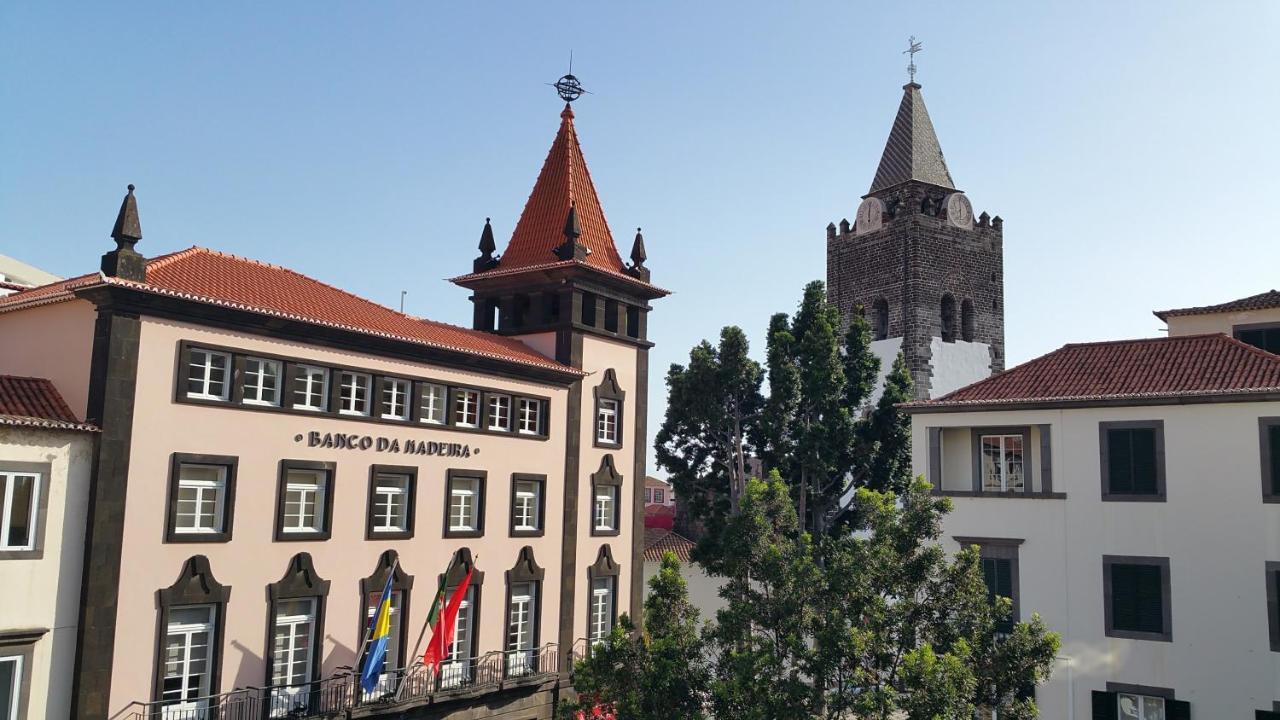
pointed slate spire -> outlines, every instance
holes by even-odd
[[[145,258],[134,250],[134,246],[142,236],[137,206],[134,194],[135,186],[129,183],[110,237],[116,241],[116,249],[102,255],[101,268],[104,275],[145,283]]]
[[[633,265],[628,268],[628,272],[634,276],[646,282],[650,281],[650,270],[643,265],[647,259],[647,255],[641,228],[637,227],[637,231],[633,243],[630,255]]]
[[[904,93],[869,193],[873,193],[899,184],[913,180],[948,189],[955,189],[935,132],[921,93],[921,85],[914,83],[903,86]]]
[[[493,268],[499,264],[498,259],[493,256],[496,246],[492,228],[490,222],[490,218],[486,217],[486,221],[482,233],[478,248],[482,254],[473,261],[473,272],[479,272]]]
[[[563,233],[565,239],[563,243],[555,249],[555,255],[561,260],[572,260],[585,261],[590,252],[586,246],[579,242],[582,232],[577,216],[576,205],[570,205],[566,218]]]

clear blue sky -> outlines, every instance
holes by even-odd
[[[146,255],[196,244],[282,264],[394,307],[405,288],[408,312],[464,325],[471,319],[465,292],[441,280],[469,269],[486,215],[504,246],[556,130],[560,104],[547,84],[565,72],[569,50],[590,94],[575,105],[582,144],[616,238],[624,254],[636,226],[644,226],[654,281],[677,292],[651,314],[654,429],[662,419],[665,368],[726,323],[747,328],[759,356],[769,314],[794,308],[805,281],[825,277],[825,225],[852,214],[869,184],[901,94],[908,34],[923,39],[919,78],[954,179],[980,210],[1005,217],[1008,359],[1013,365],[1072,341],[1157,335],[1152,309],[1222,301],[1280,286],[1280,82],[1280,2],[866,3],[712,2],[587,3],[533,2],[3,3],[0,19],[0,251],[62,275],[96,269],[126,183],[137,183]]]

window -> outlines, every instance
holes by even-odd
[[[525,582],[512,585],[508,612],[507,651],[507,675],[518,676],[527,674],[534,669],[533,661],[535,609],[537,583]]]
[[[214,630],[216,613],[213,605],[184,606],[169,608],[163,656],[163,676],[161,685],[160,700],[164,708],[163,717],[177,716],[202,717],[207,709],[207,696],[211,695],[212,657],[215,644]]]
[[[344,371],[339,373],[339,414],[366,416],[370,413],[370,394],[371,376],[364,374]]]
[[[328,370],[320,367],[299,364],[294,366],[293,397],[292,408],[311,411],[325,411],[327,407],[328,389]]]
[[[957,335],[957,330],[956,303],[954,298],[950,293],[942,295],[940,312],[941,318],[941,338],[943,342],[955,342]]]
[[[598,486],[595,491],[594,514],[593,528],[598,531],[614,531],[618,529],[616,519],[617,513],[617,486]]]
[[[0,720],[18,720],[23,705],[22,701],[24,662],[30,655],[0,655]]]
[[[1169,562],[1167,558],[1104,556],[1104,582],[1106,635],[1111,637],[1163,641],[1171,641],[1171,624]]]
[[[442,689],[460,687],[468,683],[472,678],[472,664],[474,631],[473,624],[476,587],[470,585],[459,607],[455,622],[454,634],[445,659],[440,671],[440,681]],[[456,586],[447,588],[446,596],[451,597],[456,590]]]
[[[969,342],[973,342],[976,335],[976,316],[974,304],[971,299],[964,299],[961,304],[961,336],[964,341]]]
[[[32,551],[36,549],[37,528],[40,506],[41,474],[36,472],[14,471],[0,471],[0,551]]]
[[[1240,341],[1271,353],[1280,354],[1280,324],[1270,326],[1235,326],[1234,331],[1235,337]]]
[[[515,474],[513,478],[511,516],[511,535],[542,535],[543,509],[542,498],[545,476]]]
[[[166,542],[225,542],[231,539],[231,524],[234,501],[234,486],[237,458],[232,457],[175,453],[172,457],[170,487],[169,529]]]
[[[187,397],[196,399],[217,400],[227,401],[229,393],[228,373],[231,359],[230,354],[192,347],[188,351]]]
[[[889,334],[889,305],[886,298],[880,297],[875,300],[872,307],[872,340],[878,340],[887,339]]]
[[[591,327],[596,327],[597,303],[597,297],[592,293],[583,292],[581,296],[581,324]]]
[[[1266,586],[1267,606],[1270,646],[1271,651],[1280,653],[1280,561],[1267,561],[1265,565],[1266,571]]]
[[[607,640],[612,630],[614,614],[613,610],[614,602],[613,577],[594,578],[591,587],[590,618],[590,639],[592,643],[599,643]]]
[[[245,359],[243,398],[245,404],[273,406],[278,406],[280,402],[280,389],[281,365],[280,361],[249,357]]]
[[[282,461],[277,523],[277,540],[323,540],[329,538],[332,504],[333,464],[296,461]]]
[[[411,381],[392,378],[382,378],[381,415],[382,419],[409,420],[409,405],[411,389]]]
[[[447,482],[447,511],[445,533],[445,537],[462,536],[477,536],[483,534],[484,492],[484,477],[471,471],[466,474],[457,474],[450,470]]]
[[[1165,495],[1163,421],[1143,421],[1139,422],[1100,422],[1102,500],[1149,500],[1164,501]]]
[[[653,503],[652,496],[652,489],[646,488],[644,491],[646,504]]]
[[[1116,693],[1118,717],[1122,720],[1166,720],[1165,705],[1165,698],[1127,693]]]
[[[619,405],[618,401],[609,399],[601,399],[598,404],[597,412],[596,438],[598,443],[614,445],[618,444],[618,415]]]
[[[1280,417],[1264,417],[1259,419],[1263,497],[1265,502],[1280,502]]]
[[[415,484],[414,470],[410,468],[395,468],[374,466],[371,470],[371,481],[369,503],[369,522],[366,539],[381,538],[406,538],[412,535],[413,492]]]
[[[420,400],[420,419],[422,423],[439,424],[444,424],[446,420],[445,406],[446,402],[446,387],[437,384],[425,383],[421,385]]]
[[[1023,446],[1023,435],[984,435],[980,438],[982,470],[982,491],[1021,491],[1025,489]]]
[[[519,434],[536,435],[542,434],[541,423],[541,410],[542,404],[540,400],[528,398],[519,398],[519,421],[518,430]]]
[[[507,432],[511,430],[511,397],[504,395],[488,395],[488,430]]]
[[[994,605],[996,597],[1007,597],[1012,604],[1010,616],[997,619],[997,633],[1012,633],[1013,625],[1019,620],[1019,587],[1018,548],[1023,543],[1023,539],[995,538],[955,537],[961,547],[978,546],[981,566],[989,598]]]
[[[311,680],[314,654],[317,598],[301,598],[278,600],[275,604],[273,630],[270,716],[275,717],[285,716],[296,710],[306,710],[309,696],[306,683]]]
[[[479,426],[480,399],[480,392],[466,389],[454,389],[454,426],[474,428]]]
[[[665,494],[664,489],[659,488],[655,488],[653,491],[653,502],[656,504],[665,504]]]
[[[1092,718],[1111,720],[1190,720],[1190,703],[1174,699],[1174,693],[1172,689],[1106,682],[1107,692],[1093,691],[1092,696]]]

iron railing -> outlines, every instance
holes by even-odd
[[[281,686],[240,688],[217,695],[193,698],[181,701],[134,702],[113,716],[110,720],[263,720],[337,717],[355,708],[383,705],[410,706],[446,700],[453,694],[496,691],[505,685],[538,682],[560,673],[561,660],[557,644],[551,643],[530,650],[495,651],[476,658],[442,664],[437,672],[421,664],[385,671],[372,691],[366,693],[360,688],[358,675],[349,669],[312,682]]]

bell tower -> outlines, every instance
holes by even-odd
[[[870,189],[858,207],[853,225],[847,220],[827,226],[827,281],[829,298],[847,320],[851,312],[865,312],[873,331],[872,349],[882,360],[882,373],[887,372],[900,351],[912,374],[917,399],[936,398],[1004,369],[1003,221],[984,212],[975,217],[969,197],[955,187],[918,85],[913,81],[903,87],[903,95]]]

